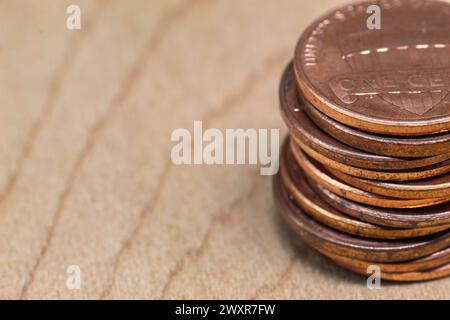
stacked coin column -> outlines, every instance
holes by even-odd
[[[280,109],[290,133],[283,146],[280,162],[280,171],[274,180],[274,194],[278,211],[291,229],[312,247],[339,265],[366,276],[368,266],[378,265],[383,279],[398,281],[417,281],[434,279],[450,275],[450,100],[450,79],[445,71],[450,69],[450,4],[438,1],[425,1],[423,6],[414,5],[409,1],[379,2],[383,10],[383,29],[375,31],[366,28],[366,8],[374,1],[366,1],[334,11],[313,23],[302,35],[297,45],[293,61],[285,69],[279,87]],[[434,28],[423,28],[431,24]]]

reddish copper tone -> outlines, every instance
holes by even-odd
[[[410,138],[411,137],[401,137],[387,136],[361,131],[342,124],[330,118],[318,110],[306,101],[303,101],[307,114],[315,124],[327,133],[332,136],[348,145],[367,152],[382,155],[396,157],[426,157],[444,154],[450,154],[450,133],[440,134]]]
[[[377,170],[387,171],[392,170],[402,170],[418,168],[433,165],[444,161],[450,159],[450,152],[431,157],[419,158],[402,158],[386,156],[382,156],[362,151],[344,144],[325,133],[310,120],[304,109],[304,105],[298,97],[297,90],[294,83],[294,76],[291,63],[285,70],[281,79],[279,88],[280,110],[284,120],[289,129],[291,135],[298,141],[302,142],[309,147],[324,156],[337,162],[355,167]]]
[[[330,251],[338,255],[365,261],[371,261],[383,263],[402,262],[421,258],[446,249],[450,244],[450,231],[438,233],[434,235],[405,240],[374,240],[366,238],[358,237],[336,231],[324,225],[317,222],[307,215],[295,203],[281,184],[277,176],[274,183],[274,191],[279,212],[288,224],[291,229],[296,232],[299,236],[316,249],[321,250]]]
[[[450,4],[442,1],[426,1],[394,0],[377,2],[382,10],[382,30],[368,30],[366,22],[368,16],[365,9],[374,1],[366,1],[343,7],[324,16],[312,24],[301,36],[295,52],[295,67],[298,83],[304,96],[319,110],[338,121],[361,130],[385,134],[402,135],[430,134],[450,130],[450,74]]]
[[[431,0],[371,0],[347,5],[324,16],[311,25],[300,38],[295,51],[293,63],[289,64],[282,76],[279,89],[280,110],[289,131],[280,156],[280,171],[274,179],[274,196],[277,209],[291,230],[312,247],[342,267],[366,276],[368,267],[375,264],[380,267],[382,279],[397,281],[421,281],[450,276],[450,7],[450,3]],[[367,26],[367,6],[378,4],[382,13],[382,26],[380,30],[370,30]]]
[[[373,221],[365,222],[358,216],[353,217],[344,211],[340,211],[336,208],[329,204],[318,195],[309,184],[305,175],[299,167],[294,162],[292,155],[283,155],[281,160],[280,175],[282,183],[286,189],[292,196],[297,204],[305,210],[303,211],[316,220],[325,224],[337,230],[347,233],[366,237],[384,239],[396,239],[416,237],[422,236],[439,232],[450,228],[450,207],[448,210],[446,221],[443,220],[444,213],[435,220],[431,220],[430,214],[422,216],[418,214],[401,217],[405,223],[398,228],[392,228],[392,225],[386,227],[382,225],[375,224],[382,219],[372,219]],[[393,218],[400,215],[398,212],[393,214],[386,210],[386,213],[379,209],[386,219]],[[402,229],[406,225],[409,229]],[[447,221],[449,224],[442,224]]]

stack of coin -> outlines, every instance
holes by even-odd
[[[290,228],[312,247],[339,265],[358,273],[367,275],[369,266],[378,265],[383,279],[398,281],[418,281],[450,276],[450,4],[439,1],[382,0],[359,2],[336,10],[316,21],[303,33],[296,47],[294,58],[284,71],[279,90],[281,111],[290,133],[283,146],[280,161],[280,172],[274,179],[274,194],[278,210]],[[369,29],[367,7],[376,4],[381,10],[381,29]]]

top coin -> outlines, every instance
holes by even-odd
[[[303,94],[316,108],[332,118],[350,126],[371,132],[395,135],[426,135],[450,130],[450,3],[439,1],[413,0],[382,0],[378,1],[364,1],[342,7],[319,19],[306,29],[298,42],[295,53],[295,70],[298,83]],[[373,13],[378,11],[374,5],[380,9],[380,29],[370,29]]]

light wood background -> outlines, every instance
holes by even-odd
[[[419,284],[397,285],[383,283],[382,290],[370,291],[365,284],[365,279],[338,268],[302,244],[296,247],[274,210],[270,178],[260,176],[257,166],[173,166],[170,160],[170,133],[178,127],[192,128],[194,120],[203,120],[206,128],[280,128],[286,132],[278,111],[277,85],[282,70],[291,57],[296,40],[306,25],[325,10],[334,6],[339,1],[212,0],[208,1],[150,0],[117,0],[103,1],[81,0],[2,0],[0,7],[0,297],[9,299],[78,298],[104,299],[213,298],[332,298],[449,298],[450,279]],[[66,30],[66,6],[77,3],[82,9],[82,28],[78,31]],[[81,270],[81,290],[70,290],[66,287],[67,267],[76,264]]]

